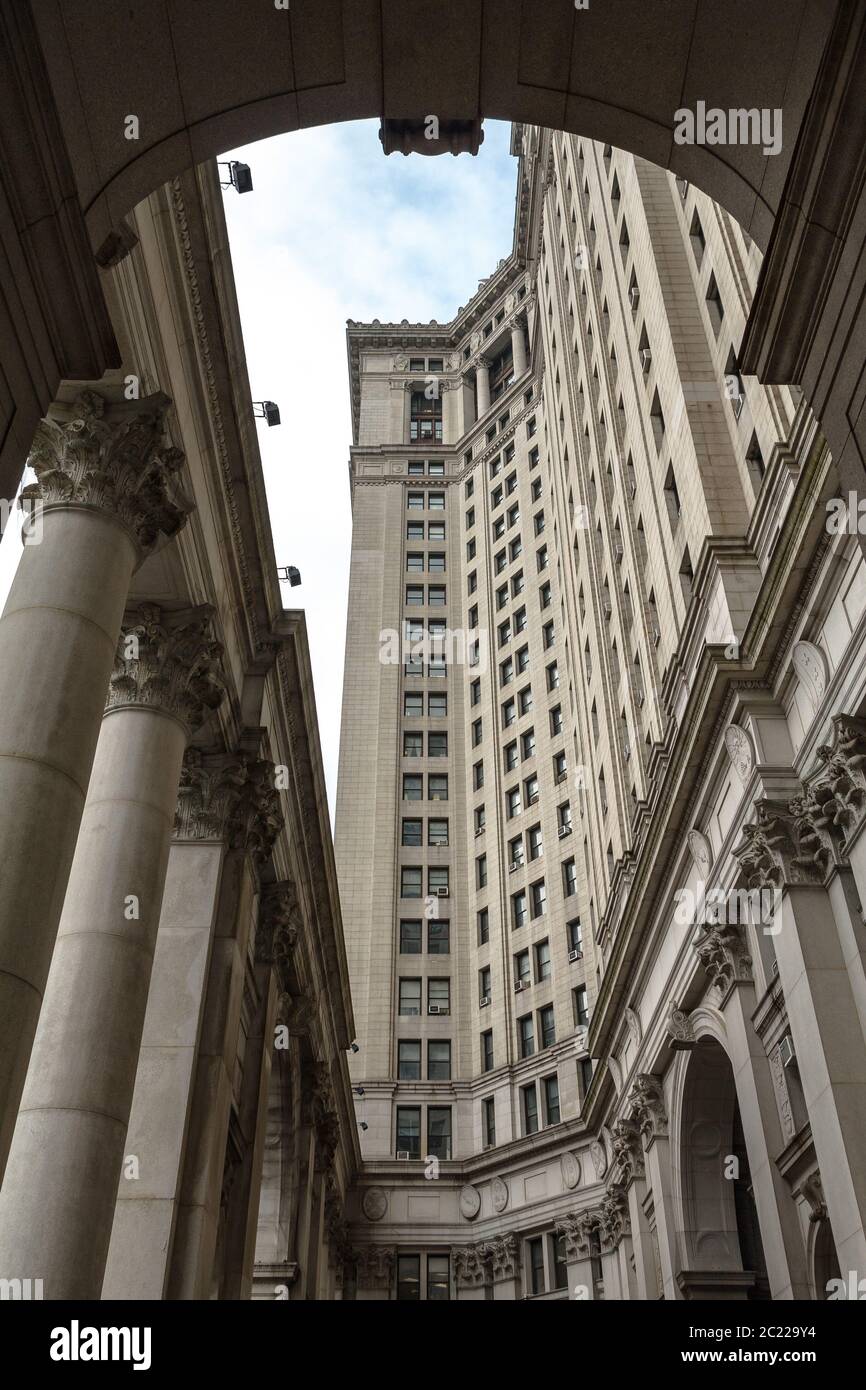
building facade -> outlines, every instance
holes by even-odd
[[[818,423],[797,388],[763,387],[740,371],[738,355],[758,282],[761,254],[730,215],[684,180],[610,146],[519,124],[512,133],[518,168],[513,250],[449,324],[349,324],[353,533],[336,850],[359,1047],[351,1062],[364,1167],[353,1201],[346,1277],[356,1298],[828,1298],[846,1271],[865,1268],[866,1151],[860,1119],[866,1094],[866,982],[861,898],[866,894],[863,635],[866,598],[863,545]]]

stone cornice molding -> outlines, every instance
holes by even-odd
[[[161,532],[170,537],[182,528],[193,505],[180,489],[179,476],[185,457],[179,450],[165,446],[165,412],[171,401],[164,394],[156,394],[139,401],[110,402],[96,391],[85,390],[67,407],[57,404],[38,426],[27,463],[36,472],[37,482],[22,490],[22,500],[40,503],[43,510],[75,507],[105,512],[126,529],[133,539],[141,560],[154,545]]]
[[[210,605],[169,613],[152,603],[143,603],[129,612],[122,628],[106,703],[106,714],[125,708],[141,707],[160,711],[176,718],[192,733],[223,700],[224,686],[219,664],[223,647],[210,636],[213,609]]]
[[[246,761],[242,755],[229,753],[205,754],[197,747],[189,747],[186,751],[180,779],[173,834],[175,841],[227,840],[230,820],[246,779]]]

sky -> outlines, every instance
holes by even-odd
[[[325,773],[332,810],[336,791],[351,526],[348,461],[352,437],[345,334],[346,319],[447,323],[511,250],[517,164],[508,152],[510,128],[506,123],[485,122],[485,139],[477,157],[383,155],[376,121],[362,121],[287,134],[226,154],[251,165],[254,189],[243,196],[227,188],[225,203],[253,399],[273,399],[280,407],[282,424],[270,429],[261,421],[259,435],[278,565],[297,565],[303,579],[300,587],[283,586],[284,606],[306,609]],[[0,546],[0,607],[5,600],[20,550],[17,522],[10,521]]]

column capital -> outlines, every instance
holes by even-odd
[[[481,1246],[474,1244],[462,1246],[457,1246],[452,1249],[455,1273],[455,1279],[458,1287],[479,1287],[485,1283],[487,1258],[481,1253]]]
[[[477,1250],[481,1259],[490,1264],[493,1281],[497,1282],[516,1278],[521,1267],[520,1250],[520,1243],[515,1232],[506,1232],[478,1245]]]
[[[246,779],[246,764],[242,754],[228,753],[207,754],[195,746],[189,746],[186,751],[181,772],[173,833],[173,838],[178,841],[218,840],[227,839],[229,823]]]
[[[644,1157],[641,1139],[641,1131],[637,1123],[632,1119],[622,1118],[614,1125],[611,1132],[613,1154],[620,1182],[626,1189],[636,1178],[643,1178],[645,1173]]]
[[[257,962],[274,966],[283,991],[288,990],[292,956],[302,925],[302,920],[294,883],[291,879],[283,882],[269,885],[263,890],[260,901],[259,919],[255,942],[255,957]]]
[[[210,635],[213,608],[209,605],[170,613],[151,603],[142,603],[129,612],[121,632],[106,704],[106,714],[122,708],[141,707],[157,710],[177,718],[191,734],[222,701],[224,690],[219,664],[223,648]]]
[[[833,734],[832,743],[819,746],[816,753],[823,767],[822,777],[830,795],[824,803],[827,812],[832,814],[832,823],[849,839],[866,815],[866,719],[838,713],[832,720]]]
[[[656,1138],[668,1136],[668,1118],[666,1112],[660,1079],[652,1074],[642,1073],[637,1075],[629,1097],[629,1103],[631,1107],[631,1118],[638,1126],[641,1134],[648,1146]]]
[[[564,1238],[568,1260],[586,1259],[591,1255],[594,1236],[600,1243],[601,1208],[596,1207],[577,1211],[568,1212],[555,1222],[555,1232]]]
[[[631,1233],[631,1229],[626,1191],[623,1185],[614,1182],[607,1190],[602,1199],[600,1210],[599,1228],[602,1250],[608,1252],[615,1250],[623,1238]]]
[[[750,890],[781,889],[792,886],[822,884],[835,856],[828,827],[828,818],[821,804],[819,786],[815,784],[803,793],[786,802],[762,798],[756,801],[754,821],[743,826],[742,838],[732,851],[743,870]]]
[[[378,1291],[388,1291],[391,1285],[396,1257],[396,1247],[390,1246],[369,1245],[355,1248],[352,1253],[357,1265],[357,1282],[359,1288]]]
[[[38,426],[28,459],[38,482],[23,490],[23,498],[41,503],[43,510],[76,507],[102,511],[126,528],[133,538],[141,558],[152,548],[160,533],[172,536],[184,525],[193,504],[180,489],[179,475],[184,459],[182,452],[165,444],[165,414],[170,399],[161,393],[139,400],[113,402],[94,390],[83,390],[71,405],[56,403]]]
[[[752,960],[749,954],[744,929],[740,923],[719,923],[703,925],[693,942],[701,964],[711,983],[723,996],[735,983],[752,981]]]
[[[246,777],[229,824],[229,845],[231,849],[250,854],[255,863],[264,863],[270,856],[275,841],[285,823],[280,806],[280,795],[275,784],[275,765],[270,761],[249,756],[246,762]]]

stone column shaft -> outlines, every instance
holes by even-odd
[[[479,420],[490,410],[490,382],[489,363],[483,359],[479,359],[476,368],[477,416]]]
[[[659,1135],[651,1140],[646,1151],[646,1169],[652,1191],[663,1286],[661,1291],[665,1300],[675,1301],[682,1298],[676,1278],[679,1268],[679,1260],[676,1241],[676,1230],[671,1191],[670,1140],[665,1136]]]
[[[512,325],[511,333],[513,364],[515,378],[521,377],[526,371],[528,365],[525,334],[522,323],[518,320]]]
[[[0,1055],[0,1180],[12,1137],[50,964],[99,732],[108,682],[132,573],[162,529],[170,534],[182,526],[187,508],[169,501],[167,486],[182,457],[161,447],[166,396],[108,407],[102,397],[86,391],[72,407],[57,405],[39,428],[29,461],[40,482],[26,492],[41,505],[42,540],[25,545],[0,624]]]

